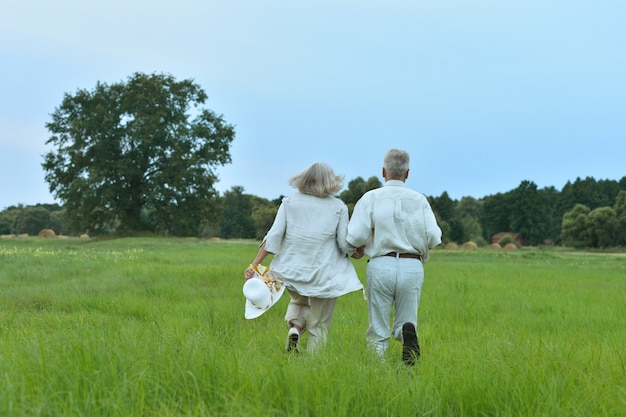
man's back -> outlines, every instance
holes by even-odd
[[[368,192],[356,204],[348,230],[348,241],[355,246],[360,246],[367,243],[365,252],[369,257],[381,256],[389,252],[410,253],[421,254],[426,260],[430,248],[439,244],[441,240],[441,232],[431,208],[425,196],[406,187],[403,181],[396,180],[388,180],[383,187]]]

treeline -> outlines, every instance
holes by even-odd
[[[626,176],[619,181],[609,180],[595,180],[592,176],[566,183],[560,191],[553,187],[539,189],[532,181],[524,181],[514,190],[477,199],[469,196],[456,200],[450,198],[446,191],[440,195],[428,197],[442,229],[444,243],[461,243],[471,241],[479,246],[491,243],[494,236],[505,232],[516,237],[519,244],[531,246],[558,245],[577,247],[609,247],[626,246]],[[237,186],[216,197],[214,220],[196,219],[194,228],[198,237],[207,237],[261,239],[270,227],[283,196],[270,200],[245,193],[243,187]],[[41,230],[50,229],[61,235],[78,235],[76,231],[70,230],[66,210],[58,204],[40,204],[33,206],[11,206],[0,212],[0,235],[38,235]],[[367,191],[383,186],[377,177],[372,177],[367,180],[359,177],[349,182],[347,187],[338,196],[346,203],[351,211],[358,199]],[[113,225],[102,234],[113,234],[117,232]],[[175,230],[166,230],[160,234],[181,235]],[[145,219],[150,218],[150,213],[144,213]]]
[[[477,200],[471,197],[465,197],[458,201],[451,200],[445,191],[441,196],[429,198],[439,219],[447,241],[458,242],[474,241],[480,244],[491,243],[492,237],[502,232],[510,232],[520,236],[520,243],[532,246],[555,244],[576,247],[613,247],[626,245],[626,176],[619,181],[607,180],[596,180],[590,176],[584,179],[578,178],[573,182],[567,182],[560,191],[553,187],[539,189],[534,182],[524,181],[515,189],[505,193],[500,193]]]

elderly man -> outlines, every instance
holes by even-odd
[[[383,359],[389,345],[390,333],[403,344],[402,359],[409,366],[413,365],[420,354],[417,330],[417,314],[424,274],[423,263],[429,259],[429,250],[441,243],[441,230],[437,224],[435,216],[425,196],[406,187],[405,183],[409,173],[409,155],[406,151],[391,149],[385,153],[382,172],[385,182],[383,187],[368,192],[356,203],[348,228],[347,242],[369,257],[366,274],[368,302],[369,324],[366,337]],[[393,325],[390,330],[390,320],[393,307],[395,309]]]

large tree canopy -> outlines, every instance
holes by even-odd
[[[362,177],[358,177],[350,181],[347,188],[339,194],[339,198],[343,201],[348,205],[353,205],[367,192],[374,189],[379,188],[383,185],[377,176],[372,176],[366,182]]]
[[[46,154],[43,166],[50,191],[64,203],[71,228],[76,231],[98,233],[110,231],[125,232],[147,230],[184,235],[195,234],[201,223],[217,219],[214,185],[218,178],[214,167],[231,162],[229,147],[235,135],[234,127],[210,110],[201,107],[207,99],[206,93],[191,80],[176,81],[171,75],[134,73],[127,81],[109,85],[98,82],[93,91],[79,90],[73,95],[66,94],[61,105],[52,114],[52,121],[45,125],[52,135],[47,142],[56,148]]]

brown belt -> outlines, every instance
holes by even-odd
[[[403,253],[391,252],[384,255],[385,256],[395,257],[402,258],[409,258],[422,260],[422,256],[418,254],[410,253]]]

